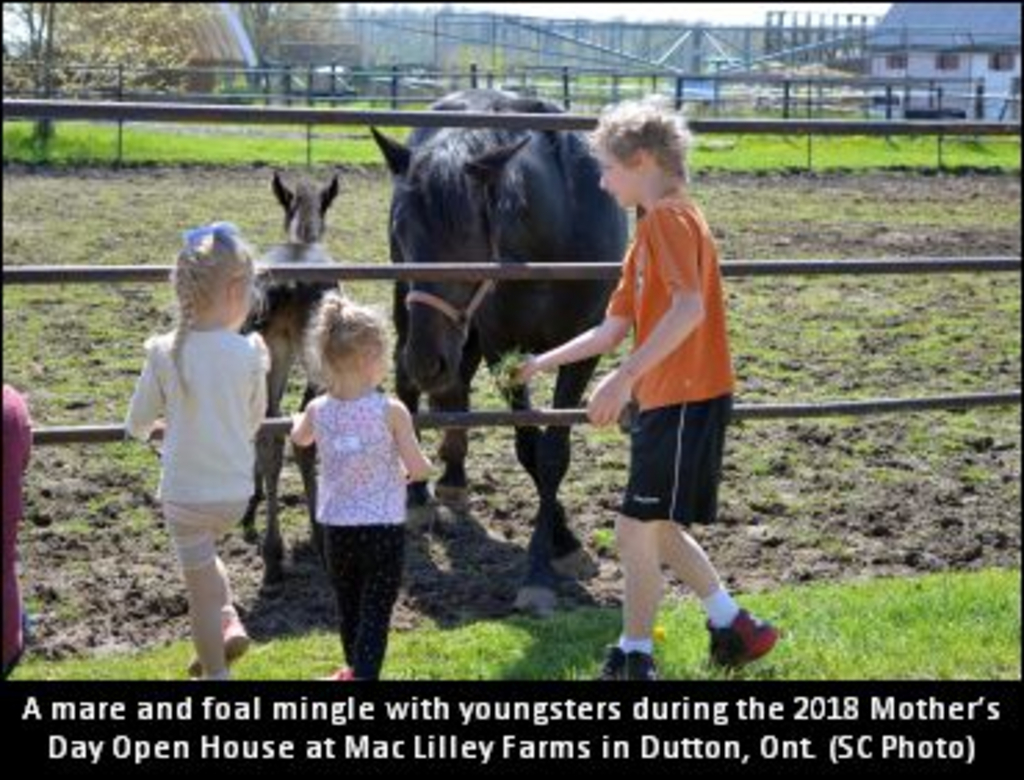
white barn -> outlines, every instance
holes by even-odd
[[[907,86],[893,94],[894,116],[909,111],[911,116],[961,116],[972,119],[1019,121],[1021,54],[1021,5],[1017,3],[895,3],[872,32],[870,45],[871,75],[882,79],[907,79]]]

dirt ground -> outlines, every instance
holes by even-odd
[[[1020,565],[1020,412],[1003,412],[992,433],[976,430],[961,437],[964,444],[938,459],[917,457],[914,421],[902,417],[870,418],[844,424],[794,421],[737,425],[728,451],[720,523],[696,531],[732,588],[744,592],[803,582]],[[27,486],[27,512],[21,544],[24,592],[36,616],[33,652],[55,658],[149,647],[187,636],[187,603],[155,510],[153,476],[124,471],[104,447],[38,447]],[[460,515],[443,508],[410,524],[405,585],[393,619],[396,629],[412,628],[428,620],[444,625],[508,615],[525,569],[525,551],[536,501],[530,482],[515,463],[510,432],[487,430],[471,434],[469,510]],[[837,257],[1020,255],[1020,226],[892,225],[862,220],[819,226],[780,218],[775,224],[734,230],[724,225],[719,236],[726,256]],[[310,545],[295,466],[289,461],[284,482],[286,577],[282,588],[261,591],[262,564],[256,543],[235,532],[222,547],[244,618],[258,641],[334,626],[331,594]],[[587,489],[562,490],[572,526],[585,545],[592,567],[589,577],[560,586],[560,606],[618,605],[622,583],[618,562],[606,543],[625,474],[625,439],[610,443],[587,429],[573,432],[574,463],[566,484],[578,479]],[[881,174],[854,176],[721,176],[719,182],[745,188],[752,198],[769,197],[779,186],[817,198],[839,195],[854,203],[859,196],[886,199],[926,198],[939,187],[949,203],[1020,197],[1020,178],[987,176],[939,177]],[[148,330],[157,311],[147,293],[125,294],[125,306],[137,306]],[[997,371],[1004,387],[1020,387],[1019,356]],[[753,448],[772,455],[761,470],[731,454]],[[123,522],[128,513],[151,518],[140,523]],[[592,469],[608,477],[597,482],[585,480]],[[265,173],[240,171],[227,176],[264,177]],[[71,336],[58,322],[52,337]],[[84,518],[90,533],[71,532]],[[986,479],[964,479],[975,470],[986,473]],[[1019,285],[1019,276],[1004,276],[1003,283]]]

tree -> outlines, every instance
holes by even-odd
[[[4,38],[5,52],[4,75],[5,89],[9,86],[16,91],[31,90],[34,94],[44,97],[50,97],[53,91],[53,63],[55,58],[54,37],[57,3],[4,3]],[[44,119],[35,124],[34,135],[37,141],[45,141],[52,136],[52,120]],[[10,81],[8,77],[9,68],[6,55],[9,48],[12,53],[21,55],[25,67],[11,68]],[[12,33],[8,39],[8,29]]]

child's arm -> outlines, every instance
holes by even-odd
[[[267,406],[267,375],[271,367],[271,357],[263,339],[258,333],[250,333],[247,338],[250,342],[257,349],[258,361],[251,390],[248,410],[253,436],[257,435],[266,416]]]
[[[564,364],[574,363],[594,356],[612,351],[629,334],[632,324],[628,318],[609,314],[601,324],[581,334],[570,341],[539,356],[529,356],[520,368],[518,377],[521,383],[527,383],[536,373],[553,369]]]
[[[294,445],[300,447],[307,447],[313,444],[315,440],[312,419],[312,415],[316,406],[319,406],[316,398],[307,405],[306,409],[299,413],[292,415],[292,427],[290,433],[290,438]]]
[[[398,447],[400,458],[407,472],[409,481],[418,482],[426,480],[429,476],[433,465],[422,452],[417,441],[411,416],[405,405],[397,399],[389,399],[388,417],[390,426]]]
[[[157,357],[157,348],[151,341],[146,344],[147,356],[143,370],[138,380],[130,402],[125,424],[127,434],[133,437],[144,441],[148,439],[156,423],[161,416],[165,406],[165,397],[158,378],[155,364]]]
[[[671,306],[662,317],[644,344],[630,355],[618,368],[603,378],[596,388],[588,403],[588,417],[594,425],[606,425],[617,421],[621,410],[630,399],[633,386],[641,376],[659,363],[682,343],[704,319],[703,301],[698,293],[674,291]]]

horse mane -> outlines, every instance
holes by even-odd
[[[481,194],[464,168],[467,163],[498,147],[511,144],[523,137],[523,133],[496,129],[445,128],[428,138],[416,151],[408,175],[409,185],[422,194],[426,212],[424,217],[448,231],[459,231],[478,211]],[[496,194],[496,207],[499,211],[516,213],[525,206],[526,199],[524,181],[513,160],[501,178]]]
[[[549,144],[562,176],[567,181],[570,197],[573,191],[568,156],[573,153],[570,143],[563,143],[558,132],[511,131],[498,128],[444,128],[437,131],[417,134],[420,142],[412,161],[408,176],[409,186],[423,194],[427,218],[451,231],[460,230],[478,207],[479,193],[475,191],[471,178],[464,173],[466,163],[498,147],[510,145],[522,139],[526,133],[541,137]],[[488,111],[496,113],[562,113],[561,108],[551,101],[494,90],[479,90],[451,95],[431,105],[434,111]],[[526,198],[524,180],[514,157],[503,174],[496,196],[496,208],[500,213],[515,214],[525,208]]]

